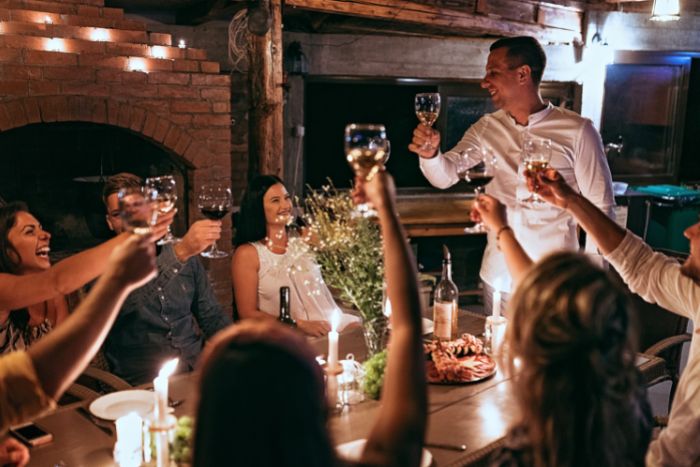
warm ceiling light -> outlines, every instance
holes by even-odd
[[[45,40],[45,48],[47,51],[58,52],[64,52],[65,50],[64,42],[62,39],[53,38]]]
[[[654,0],[651,19],[653,21],[660,21],[662,22],[680,20],[680,9],[679,0]]]
[[[167,50],[165,47],[159,46],[152,46],[150,49],[150,53],[151,57],[158,59],[163,59],[167,58]]]
[[[106,29],[100,28],[95,28],[91,31],[90,36],[90,40],[98,42],[102,42],[109,41],[110,37],[109,33]]]
[[[147,73],[148,71],[146,65],[146,61],[142,58],[134,57],[130,57],[128,63],[128,71],[135,71]]]

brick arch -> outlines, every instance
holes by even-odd
[[[202,145],[197,144],[196,140],[187,129],[168,118],[160,115],[149,109],[128,102],[110,98],[86,96],[41,96],[14,99],[10,101],[0,102],[0,132],[36,123],[71,122],[86,122],[116,126],[123,128],[139,135],[176,156],[189,168],[195,170],[203,167],[205,161],[215,159],[215,156]]]

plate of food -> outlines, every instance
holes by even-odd
[[[478,382],[493,376],[496,372],[496,364],[490,356],[484,353],[483,343],[479,338],[466,333],[457,339],[449,341],[441,341],[435,340],[424,343],[424,350],[426,358],[426,370],[428,383],[436,384],[458,384]]]

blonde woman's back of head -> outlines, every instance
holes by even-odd
[[[539,466],[636,465],[641,462],[648,443],[647,406],[635,366],[635,334],[629,297],[607,272],[596,266],[583,255],[563,251],[549,256],[538,263],[521,282],[511,301],[511,320],[508,339],[511,356],[519,358],[522,363],[516,378],[517,396],[534,461]]]

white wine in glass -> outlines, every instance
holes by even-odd
[[[544,172],[549,166],[552,153],[551,140],[547,138],[541,138],[535,137],[529,134],[525,134],[523,140],[523,152],[522,159],[525,169],[536,174]],[[536,193],[523,200],[526,203],[541,203],[543,202]]]
[[[157,203],[159,214],[166,214],[174,209],[177,198],[176,182],[173,176],[168,175],[164,176],[146,178],[145,185],[157,191]],[[165,236],[156,243],[159,245],[164,245],[170,243],[176,243],[181,240],[174,236],[169,225]]]
[[[377,171],[381,169],[388,159],[390,154],[390,144],[386,137],[386,130],[384,125],[378,124],[358,124],[354,123],[346,126],[345,131],[345,147],[346,159],[358,178],[362,177],[366,180],[370,180]],[[357,213],[365,217],[370,217],[377,214],[365,202],[357,206]]]
[[[441,104],[440,93],[420,93],[415,95],[415,112],[420,122],[430,127],[432,127],[439,116]],[[434,149],[428,140],[423,144],[422,149]]]

